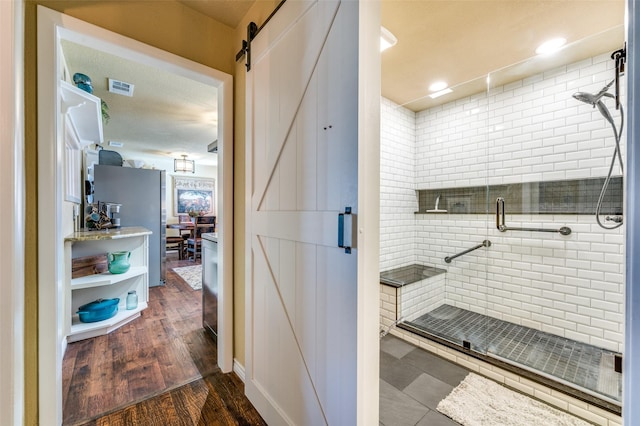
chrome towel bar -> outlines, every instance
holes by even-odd
[[[444,259],[446,263],[449,263],[454,259],[458,257],[468,253],[482,247],[490,247],[492,243],[488,240],[484,240],[482,243],[475,246],[471,248],[452,256],[448,256]]]
[[[533,228],[515,227],[507,227],[505,219],[505,201],[503,197],[498,197],[496,201],[496,228],[502,232],[511,231],[521,231],[544,232],[548,232],[559,233],[563,235],[570,235],[572,231],[569,227],[562,227],[558,229]]]

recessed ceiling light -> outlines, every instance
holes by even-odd
[[[390,31],[383,27],[381,27],[380,50],[381,52],[385,50],[390,47],[394,46],[397,42],[397,39]]]
[[[543,43],[535,50],[536,54],[547,54],[555,52],[559,50],[566,42],[565,38],[560,37],[558,38],[551,39]]]
[[[433,83],[429,86],[429,91],[435,92],[443,90],[447,88],[448,86],[448,84],[446,82],[442,81],[438,81]]]
[[[429,95],[432,99],[434,99],[452,92],[452,89],[448,88],[444,89],[434,93],[433,93]]]

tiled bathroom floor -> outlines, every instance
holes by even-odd
[[[409,323],[410,324],[444,339],[461,345],[463,340],[470,342],[472,349],[482,353],[486,352],[498,357],[530,368],[577,385],[581,387],[620,401],[622,386],[621,374],[614,371],[614,352],[494,318],[448,305],[443,305]]]
[[[408,343],[392,335],[388,334],[380,340],[380,425],[387,426],[455,426],[460,424],[436,411],[437,404],[443,399],[465,378],[470,371]]]

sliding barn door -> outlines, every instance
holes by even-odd
[[[330,1],[287,1],[251,44],[251,68],[247,75],[247,130],[248,142],[247,187],[250,198],[247,214],[247,331],[246,394],[270,425],[355,425],[357,416],[357,248],[338,247],[354,245],[353,233],[358,210],[358,3]]]

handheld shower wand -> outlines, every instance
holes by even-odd
[[[603,96],[613,97],[613,95],[607,93],[609,89],[613,84],[616,80],[612,80],[602,89],[596,94],[592,94],[585,92],[577,92],[573,94],[573,97],[578,100],[596,107],[596,105],[600,100]]]
[[[583,92],[577,92],[572,95],[575,99],[591,105],[595,108],[597,107],[602,116],[609,122],[613,130],[615,141],[615,147],[607,177],[605,179],[598,201],[596,208],[596,220],[600,227],[607,229],[615,229],[622,225],[622,218],[618,216],[619,220],[614,219],[615,225],[611,226],[605,226],[600,220],[600,212],[606,191],[610,181],[616,159],[618,159],[620,167],[622,173],[624,173],[623,161],[621,156],[620,141],[624,124],[624,112],[622,106],[620,106],[620,115],[621,117],[620,130],[617,129],[614,120],[605,104],[603,103],[602,98],[607,97],[614,98],[618,104],[617,97],[607,92],[616,80],[612,80],[602,89],[598,93],[594,94]],[[607,216],[608,221],[611,217]]]

